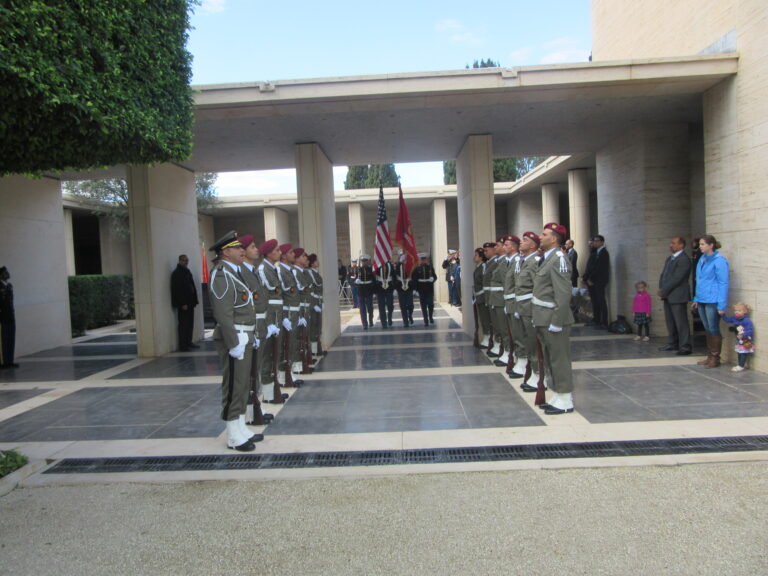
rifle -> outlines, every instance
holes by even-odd
[[[322,348],[322,336],[323,314],[322,310],[318,315],[318,329],[317,352],[317,356],[324,356],[325,354]]]
[[[264,425],[265,423],[258,396],[258,380],[259,382],[258,369],[257,350],[252,350],[252,357],[250,375],[250,387],[248,404],[252,405],[253,416],[249,423],[256,425]]]
[[[289,341],[291,337],[291,331],[285,330],[285,335],[283,343],[283,349],[282,353],[285,363],[285,387],[297,387],[292,378],[292,363],[290,357],[289,358],[290,348]],[[294,330],[298,329],[294,325]]]
[[[478,316],[478,312],[477,303],[473,303],[473,308],[474,320],[475,326],[474,333],[473,346],[480,349],[479,329]]]
[[[268,344],[272,346],[272,362],[273,384],[273,394],[274,394],[272,403],[280,404],[284,402],[278,378],[280,351],[278,347],[278,339],[279,335],[273,335],[274,341]],[[266,340],[269,342],[270,338]]]
[[[537,407],[545,402],[545,390],[544,383],[545,369],[542,346],[537,332],[536,339],[536,351],[539,369],[539,377],[537,385],[537,390],[534,403]]]
[[[300,353],[302,364],[302,374],[310,374],[311,353],[311,349],[309,345],[309,325],[301,327],[302,334],[300,341],[301,348]]]
[[[507,323],[509,344],[508,351],[508,359],[506,369],[508,373],[513,371],[514,363],[514,349],[515,349],[510,322]],[[514,320],[514,317],[511,318]]]

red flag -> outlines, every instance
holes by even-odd
[[[209,274],[208,262],[204,243],[203,242],[202,247],[202,257],[201,261],[202,267],[202,284],[208,284],[210,279]]]
[[[373,268],[374,272],[380,268],[391,258],[392,254],[391,240],[388,227],[387,217],[382,186],[380,190],[378,205],[376,234],[374,246],[374,261]]]
[[[418,256],[410,220],[408,210],[403,197],[402,187],[399,187],[399,209],[397,219],[395,237],[395,241],[403,250],[406,257],[405,262],[405,273],[408,277],[418,262]]]

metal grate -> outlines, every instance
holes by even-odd
[[[768,450],[768,436],[739,436],[729,437],[643,440],[588,443],[584,442],[551,444],[397,450],[379,450],[373,451],[256,454],[186,456],[76,459],[63,459],[43,473],[52,474],[194,471],[208,470],[282,469],[448,463],[615,457],[704,453],[744,452]]]

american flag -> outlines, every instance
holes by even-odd
[[[383,187],[380,187],[378,205],[376,234],[374,246],[374,259],[373,270],[376,271],[383,266],[391,258],[392,252],[392,246],[388,226],[386,209],[383,192]]]

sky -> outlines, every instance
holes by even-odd
[[[203,0],[192,16],[188,47],[193,56],[193,85],[199,85],[461,69],[472,65],[473,61],[490,58],[507,67],[587,61],[591,50],[591,23],[590,0],[477,0],[473,2],[446,0],[391,0],[384,2],[329,0],[322,2],[315,0]],[[296,181],[293,169],[255,172],[221,173],[216,184],[220,195],[296,193]],[[398,164],[396,168],[404,187],[442,184],[442,162]],[[347,167],[334,167],[335,189],[342,189]]]

